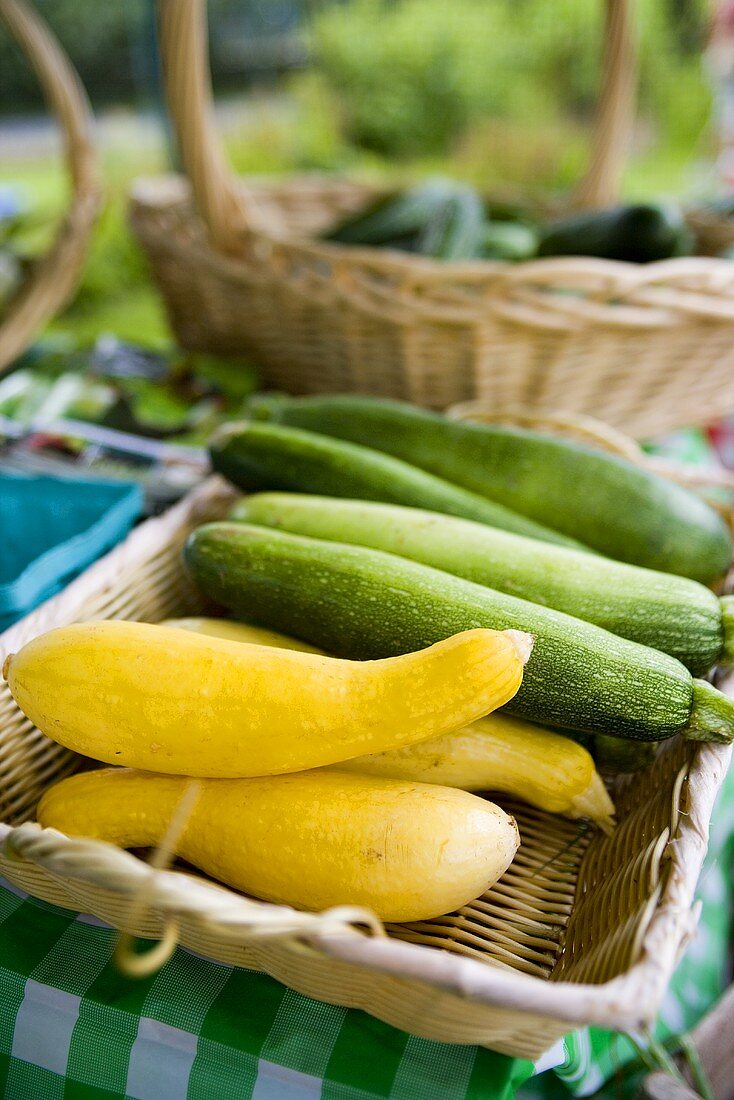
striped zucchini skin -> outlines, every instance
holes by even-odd
[[[720,601],[711,591],[697,582],[621,563],[595,555],[546,544],[468,521],[412,508],[368,502],[281,493],[264,493],[245,498],[234,507],[230,517],[316,538],[364,546],[396,554],[514,596],[555,609],[676,657],[696,676],[709,670],[723,653],[724,633]]]
[[[305,431],[265,423],[245,423],[226,426],[216,434],[209,445],[213,468],[243,489],[287,489],[335,496],[395,502],[467,518],[534,538],[566,545],[578,545],[562,535],[504,507],[379,451]]]
[[[417,650],[470,627],[513,628],[534,634],[535,644],[519,691],[506,710],[544,725],[646,740],[666,739],[687,726],[692,713],[694,681],[680,661],[561,613],[499,593],[432,568],[379,551],[317,540],[243,524],[222,522],[202,526],[191,537],[184,552],[187,564],[203,593],[250,621],[293,635],[342,657],[372,659]]]
[[[732,560],[732,539],[721,517],[696,494],[616,456],[571,441],[523,429],[454,422],[441,415],[401,402],[349,395],[297,398],[263,395],[251,401],[252,415],[369,446],[408,461],[560,532],[613,559],[695,579],[707,585],[722,577]]]

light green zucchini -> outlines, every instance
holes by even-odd
[[[469,521],[412,508],[369,502],[280,493],[264,493],[245,498],[234,507],[230,517],[320,539],[364,546],[393,553],[503,592],[555,609],[674,656],[696,674],[704,673],[717,663],[731,663],[734,654],[732,636],[734,597],[719,598],[699,583],[593,555],[547,544]]]

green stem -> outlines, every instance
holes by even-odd
[[[683,732],[689,740],[707,741],[729,743],[734,739],[734,701],[704,680],[693,679],[693,703],[688,725]]]
[[[720,662],[723,666],[729,666],[734,665],[734,595],[728,595],[720,598],[721,616],[723,635],[723,644]]]
[[[704,1100],[714,1100],[713,1090],[694,1043],[689,1033],[683,1033],[679,1037],[681,1051],[693,1080],[694,1086]]]

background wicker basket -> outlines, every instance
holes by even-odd
[[[67,301],[76,287],[86,255],[89,240],[101,206],[102,196],[97,161],[92,142],[92,117],[88,101],[71,63],[41,18],[22,0],[0,0],[0,18],[12,34],[32,65],[43,88],[49,107],[57,117],[63,132],[66,165],[71,189],[69,208],[46,255],[36,262],[0,323],[0,373],[9,366],[25,349],[36,333]]]
[[[571,1028],[591,1023],[630,1031],[653,1021],[677,960],[695,926],[694,890],[706,848],[711,808],[731,757],[730,747],[687,743],[678,737],[662,747],[652,768],[614,783],[619,825],[612,836],[580,831],[576,824],[498,796],[517,818],[523,842],[517,857],[503,878],[481,898],[457,912],[438,919],[387,928],[385,937],[347,909],[312,915],[253,901],[201,878],[175,870],[159,871],[109,845],[69,838],[32,823],[36,802],[46,786],[87,763],[44,737],[19,711],[3,682],[0,695],[0,820],[0,872],[20,887],[55,904],[90,913],[133,934],[163,939],[156,962],[178,942],[209,958],[263,970],[302,993],[333,1003],[357,1007],[415,1034],[447,1042],[478,1043],[512,1055],[535,1058]],[[212,479],[162,518],[150,520],[75,583],[0,637],[0,660],[43,630],[73,621],[110,616],[150,621],[206,610],[182,569],[180,551],[187,534],[200,522],[224,515],[233,493],[220,479]],[[586,422],[584,436],[634,457],[634,447]],[[553,428],[568,432],[569,417],[559,417]],[[720,686],[734,693],[734,678]]]
[[[696,251],[705,256],[717,256],[734,246],[734,217],[729,217],[719,214],[713,209],[701,206],[688,209],[686,213],[686,220],[696,239]]]
[[[179,341],[188,349],[255,355],[269,384],[292,392],[357,391],[400,397],[437,408],[476,397],[501,406],[520,402],[544,411],[562,402],[569,410],[595,414],[639,437],[714,417],[734,407],[734,270],[729,263],[700,257],[643,265],[579,258],[549,259],[512,265],[492,262],[446,263],[373,249],[349,248],[308,239],[344,212],[360,206],[368,192],[361,186],[322,180],[271,185],[233,178],[215,135],[207,61],[204,0],[159,0],[161,43],[169,104],[188,180],[141,181],[133,191],[131,222],[146,250]],[[629,0],[608,0],[603,79],[590,168],[573,201],[590,208],[615,201],[634,108],[634,40]]]

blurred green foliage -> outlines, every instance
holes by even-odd
[[[558,138],[565,127],[573,143],[575,129],[588,127],[599,83],[602,3],[584,0],[451,0],[352,0],[348,3],[323,5],[311,21],[310,32],[315,68],[306,78],[312,98],[316,81],[331,114],[339,119],[347,142],[393,159],[448,154],[471,137],[472,128],[490,123],[503,135],[510,123],[518,127],[525,141],[550,126]],[[640,29],[640,113],[643,124],[659,144],[695,143],[709,113],[709,96],[699,57],[707,18],[707,0],[639,0],[635,6]],[[564,183],[565,151],[559,147],[554,174]],[[686,19],[686,36],[679,35],[681,19]],[[500,144],[494,156],[504,155]],[[296,89],[305,78],[295,79]]]

